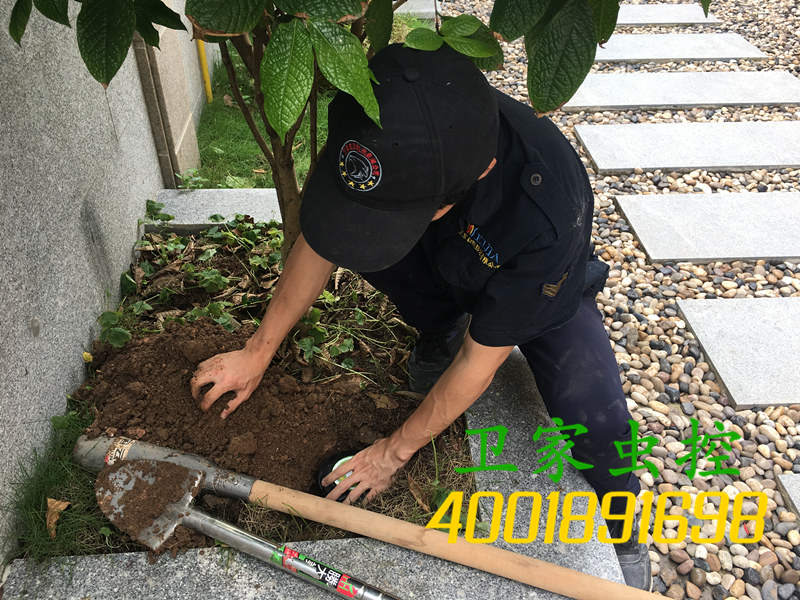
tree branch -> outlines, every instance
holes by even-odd
[[[318,106],[319,76],[315,59],[314,68],[314,78],[309,102],[310,150],[310,166],[308,175],[310,175],[316,167],[318,160],[317,152],[318,138],[317,124],[318,118]]]
[[[231,42],[241,57],[250,75],[255,79],[256,74],[260,69],[260,62],[255,62],[254,49],[247,35],[243,34],[230,38]]]
[[[253,119],[252,115],[243,98],[238,83],[234,67],[228,50],[226,41],[219,42],[222,61],[226,69],[231,86],[232,93],[254,137],[273,170],[275,169],[275,157]]]

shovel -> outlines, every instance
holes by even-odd
[[[179,525],[193,529],[306,581],[343,597],[367,600],[398,600],[397,598],[285,546],[280,547],[192,507],[192,502],[201,487],[204,474],[200,471],[169,463],[152,460],[133,460],[119,463],[100,474],[96,486],[96,495],[102,511],[116,526],[153,550],[159,550]]]
[[[449,534],[360,508],[332,501],[223,469],[201,457],[129,438],[100,436],[91,440],[84,435],[79,438],[73,452],[76,462],[91,470],[98,471],[106,465],[138,459],[158,459],[205,473],[203,487],[215,493],[245,500],[276,510],[335,527],[504,577],[578,600],[663,600],[662,596],[506,550],[496,546],[471,543],[460,537],[453,544],[448,541]]]

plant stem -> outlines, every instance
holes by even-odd
[[[219,42],[222,61],[226,69],[231,86],[232,93],[256,141],[273,169],[275,168],[275,156],[268,146],[266,141],[257,126],[249,109],[243,99],[238,83],[234,67],[227,46],[227,41]]]

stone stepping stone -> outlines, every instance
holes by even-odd
[[[616,25],[683,25],[706,24],[717,24],[722,21],[711,15],[705,16],[702,7],[698,4],[621,4]]]
[[[783,192],[745,193],[626,195],[616,196],[617,201],[652,262],[702,262],[760,259],[781,261],[800,256],[800,193]]]
[[[795,404],[797,400],[795,381],[797,368],[794,360],[800,353],[800,298],[753,298],[678,300],[678,307],[697,338],[709,363],[713,366],[727,390],[730,399],[737,409]]]
[[[733,33],[677,33],[673,34],[626,34],[614,35],[604,46],[597,49],[595,62],[659,62],[703,60],[762,59],[767,56],[740,35]]]
[[[777,122],[741,122],[679,123],[614,125],[579,125],[575,127],[576,135],[588,152],[599,173],[612,173],[631,172],[637,167],[647,170],[682,170],[705,169],[733,171],[743,170],[793,168],[800,166],[800,121]]]
[[[711,107],[764,105],[777,106],[800,104],[800,80],[787,71],[754,71],[750,72],[681,72],[633,73],[590,73],[574,96],[562,108],[566,111],[586,111],[645,109]]]
[[[433,21],[435,18],[434,0],[408,0],[396,10],[395,14],[411,16],[423,20],[428,20]],[[438,8],[441,15],[441,3],[439,2]]]
[[[328,600],[333,595],[237,552],[227,553],[217,548],[188,550],[174,558],[164,557],[151,565],[145,552],[56,558],[44,566],[29,560],[13,560],[3,590],[4,598],[113,598],[117,600],[171,600],[175,598],[228,598],[232,600],[249,600],[253,598],[302,598],[306,600]],[[510,598],[532,600],[556,600],[564,597],[368,538],[291,543],[292,547],[322,562],[342,569],[401,598],[461,598],[465,600],[506,600]],[[513,491],[533,490],[543,494],[543,514],[547,513],[547,494],[558,489],[563,493],[590,489],[584,478],[568,464],[561,482],[554,484],[545,474],[533,475],[536,445],[530,439],[538,424],[551,426],[527,363],[517,349],[497,373],[491,386],[467,413],[468,427],[483,428],[504,425],[510,430],[503,451],[498,458],[488,451],[489,464],[510,463],[519,465],[519,472],[476,472],[478,490],[500,491],[506,498]],[[501,540],[496,545],[621,583],[624,579],[612,546],[597,542],[596,537],[586,544],[541,543],[546,519],[540,518],[538,539],[536,543],[509,545]],[[524,509],[530,505],[520,501],[514,534],[522,538],[528,520]],[[480,448],[477,436],[469,436],[473,459],[479,462]],[[580,522],[573,522],[569,529],[571,537],[579,537],[583,531]],[[481,504],[481,518],[491,513],[491,504]],[[585,503],[576,502],[575,513],[585,510]],[[594,528],[604,522],[597,513]],[[496,444],[496,435],[488,441]]]
[[[787,503],[787,508],[796,514],[800,507],[800,474],[794,473],[783,473],[777,477],[778,487]]]
[[[276,191],[272,188],[176,190],[172,189],[161,190],[157,194],[156,201],[164,204],[163,213],[173,215],[175,218],[167,223],[169,229],[181,233],[196,232],[216,224],[208,218],[215,214],[220,214],[228,221],[233,219],[236,214],[245,214],[253,217],[256,222],[280,222],[281,218]],[[146,224],[145,231],[155,231],[160,228],[160,224]]]

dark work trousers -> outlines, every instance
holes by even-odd
[[[550,416],[561,418],[565,426],[581,424],[589,431],[580,435],[571,435],[573,458],[595,466],[581,471],[601,500],[605,493],[613,491],[629,491],[636,495],[640,489],[638,477],[631,473],[623,473],[614,478],[609,472],[610,468],[631,467],[631,459],[620,458],[613,441],[631,441],[630,416],[620,381],[618,366],[595,301],[595,293],[584,294],[577,314],[562,326],[519,346],[535,376],[536,383]],[[382,271],[362,274],[364,278],[393,301],[407,323],[422,331],[435,332],[448,330],[463,313],[450,292],[433,273],[424,252],[418,244],[402,261]],[[612,512],[624,512],[624,498],[612,501]],[[628,444],[624,451],[631,451]]]

